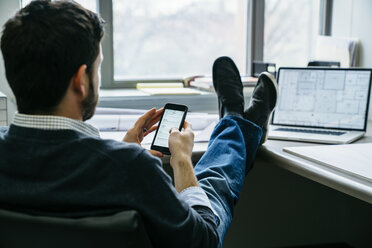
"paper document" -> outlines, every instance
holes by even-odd
[[[183,88],[184,86],[182,82],[178,82],[176,83],[137,83],[136,88],[140,90],[140,89],[147,88]]]
[[[196,88],[209,91],[214,92],[214,90],[213,81],[211,77],[198,77],[200,78],[195,78],[194,80],[190,82],[190,86]],[[258,80],[258,78],[254,77],[242,76],[241,79],[244,87],[245,86],[255,86]]]
[[[199,95],[202,93],[198,90],[189,88],[141,88],[140,90],[151,95]]]
[[[101,109],[93,116],[94,117],[86,122],[96,127],[101,131],[126,131],[133,126],[140,116],[144,114],[148,110],[137,110],[128,109],[130,110],[122,109]],[[186,121],[192,124],[193,131],[198,131],[203,130],[210,125],[210,124],[219,120],[218,114],[199,113],[189,112],[186,117]],[[134,114],[128,114],[132,112]]]
[[[367,181],[372,182],[372,143],[364,143],[362,144],[334,145],[311,146],[301,147],[289,147],[282,149],[284,151],[297,156],[308,160],[354,176]]]
[[[201,94],[201,92],[197,90],[188,88],[185,88],[182,82],[176,82],[174,83],[137,83],[136,88],[141,91],[148,94],[153,95],[197,95]]]
[[[105,139],[111,139],[115,140],[120,141],[122,140],[127,130],[133,126],[140,116],[144,114],[148,110],[123,109],[101,108],[96,111],[96,113],[92,118],[86,122],[100,129],[101,137]],[[191,123],[195,136],[194,142],[208,142],[212,132],[220,117],[216,114],[200,113],[196,113],[192,112],[187,114],[186,121]],[[155,133],[155,131],[145,137],[141,144],[151,144]]]
[[[196,132],[195,131],[195,136],[194,141],[195,143],[200,142],[208,142],[213,131],[215,126],[216,126],[217,122],[218,121],[213,121],[215,122],[210,123],[206,128],[200,131]]]
[[[216,124],[216,122],[211,122],[205,129],[198,131],[194,131],[194,136],[195,134],[194,141],[195,143],[206,142],[208,142]],[[126,133],[126,131],[101,131],[100,134],[101,134],[101,138],[106,139],[110,139],[118,141],[122,141]],[[147,145],[152,143],[155,133],[155,131],[145,136],[141,144],[143,145]]]
[[[148,110],[140,109],[134,109],[116,108],[110,108],[98,107],[95,112],[95,116],[100,115],[141,115],[145,114]]]

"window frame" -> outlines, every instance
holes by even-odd
[[[320,7],[320,17],[319,26],[319,35],[331,36],[332,34],[332,27],[333,7],[333,0],[321,0]]]
[[[122,80],[114,80],[114,67],[113,34],[113,15],[112,0],[98,0],[97,4],[99,12],[102,17],[106,22],[105,31],[105,36],[102,42],[102,51],[104,56],[104,60],[102,64],[101,69],[102,80],[101,89],[133,88],[135,88],[138,82],[144,83],[165,82],[183,82],[183,78],[155,78],[151,79],[147,78],[141,78]],[[247,43],[246,70],[248,75],[250,75],[250,66],[247,64],[254,59],[249,58],[252,50],[249,45],[253,36],[249,34],[251,18],[247,18],[248,24],[247,22],[248,29],[246,41]],[[248,15],[252,17],[251,13],[253,2],[262,2],[258,0],[249,0],[247,8],[248,8]],[[256,16],[261,16],[257,14]]]
[[[156,78],[152,79],[144,78],[140,78],[124,80],[119,80],[115,81],[114,76],[113,25],[113,7],[112,0],[97,0],[98,11],[102,17],[106,21],[105,32],[105,36],[102,42],[102,51],[104,56],[104,60],[101,67],[102,82],[101,89],[135,88],[138,82],[144,83],[163,82],[183,82],[183,78]],[[263,48],[265,5],[265,1],[259,0],[249,0],[247,5],[248,11],[246,39],[247,54],[246,55],[246,69],[247,75],[251,75],[251,66],[253,61],[263,61]],[[321,35],[331,35],[332,6],[333,0],[321,0],[320,17],[320,25],[319,31]]]

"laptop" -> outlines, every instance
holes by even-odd
[[[350,143],[362,137],[366,133],[371,85],[372,69],[348,68],[330,68],[310,67],[302,68],[280,67],[277,78],[279,90],[278,104],[273,114],[268,134],[268,139],[274,139],[300,141],[320,143],[337,144],[343,144]]]

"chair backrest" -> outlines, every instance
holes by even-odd
[[[87,247],[91,248],[98,247],[152,247],[142,223],[139,213],[134,210],[123,211],[110,216],[97,217],[71,218],[50,217],[36,216],[4,210],[0,210],[0,247],[36,247],[40,248],[49,247],[66,247],[70,248],[79,247]]]

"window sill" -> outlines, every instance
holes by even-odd
[[[217,98],[215,93],[201,91],[201,95],[151,95],[135,89],[102,89],[100,92],[99,107],[121,108],[142,109],[149,109],[153,107],[159,108],[162,107],[169,102],[187,105],[189,107],[189,111],[198,112],[217,113]],[[244,91],[246,106],[248,103],[253,90],[253,87],[245,87]]]

